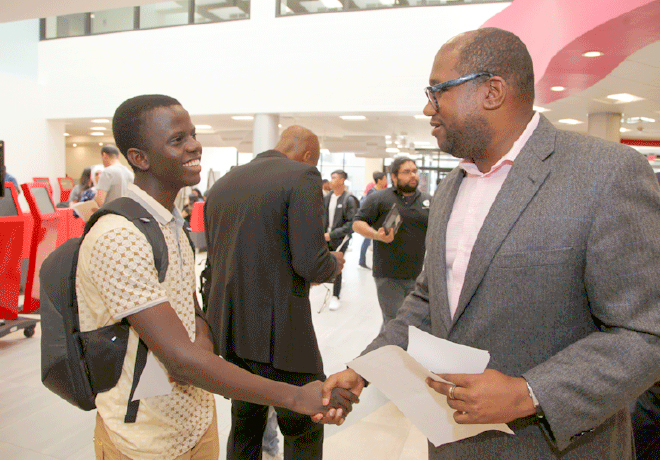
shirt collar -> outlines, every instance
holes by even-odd
[[[183,227],[183,219],[180,213],[175,206],[172,212],[171,212],[164,207],[148,194],[136,185],[134,184],[128,184],[126,196],[134,200],[144,207],[156,220],[160,225],[165,225],[174,220],[178,228],[179,227]]]
[[[539,113],[535,112],[532,118],[521,135],[514,143],[511,148],[488,172],[482,173],[477,167],[471,159],[462,159],[459,163],[459,167],[471,175],[484,177],[492,174],[506,164],[511,165],[517,157],[537,127],[540,119]]]

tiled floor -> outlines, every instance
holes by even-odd
[[[40,330],[38,326],[35,336],[27,340],[19,330],[0,339],[0,460],[85,460],[94,458],[92,441],[95,412],[82,412],[48,391],[40,382]],[[341,308],[335,312],[325,309],[318,313],[326,293],[326,285],[312,287],[311,296],[314,321],[327,375],[345,369],[345,363],[355,358],[377,333],[380,327],[381,319],[371,272],[357,267],[358,253],[363,238],[356,235],[346,256],[347,262],[344,270]],[[325,431],[324,460],[350,459],[359,460],[407,460],[427,458],[426,438],[376,389],[370,386],[362,394],[360,401],[342,427],[328,426]],[[222,460],[225,454],[223,445],[228,434],[230,425],[229,402],[221,397],[216,397]]]

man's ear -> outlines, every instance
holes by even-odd
[[[140,149],[134,148],[130,148],[127,152],[127,159],[130,165],[142,171],[147,171],[150,167],[149,159],[146,153]]]
[[[508,87],[505,81],[500,76],[493,76],[486,82],[487,88],[486,97],[484,98],[483,105],[486,110],[492,110],[500,108],[505,100],[507,95]]]

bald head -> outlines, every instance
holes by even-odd
[[[308,164],[312,166],[317,166],[320,154],[320,149],[318,137],[309,130],[300,126],[292,126],[284,130],[278,143],[274,149],[282,153],[292,160]]]

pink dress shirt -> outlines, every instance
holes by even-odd
[[[475,164],[469,159],[461,160],[459,165],[466,173],[459,188],[448,224],[446,236],[446,267],[449,304],[452,318],[456,312],[471,253],[478,234],[490,209],[516,158],[538,125],[539,119],[539,114],[535,113],[522,134],[515,142],[509,152],[505,155],[486,173],[480,172]]]

